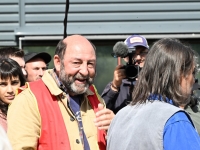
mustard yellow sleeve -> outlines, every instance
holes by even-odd
[[[7,118],[8,128],[7,133],[11,144],[13,148],[13,150],[32,150],[37,148],[37,142],[40,135],[40,130],[41,120],[37,105],[35,98],[28,89],[27,89],[23,91],[23,92],[16,96],[14,100],[10,106],[9,106]]]

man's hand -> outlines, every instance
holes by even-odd
[[[96,113],[96,117],[94,121],[95,125],[95,127],[96,125],[98,129],[103,130],[101,129],[105,130],[108,130],[109,127],[111,122],[115,115],[114,114],[111,110],[104,108],[103,104],[98,104],[98,109],[100,110]]]
[[[115,68],[114,72],[113,81],[112,82],[113,86],[117,87],[121,87],[120,86],[122,82],[122,79],[126,78],[125,71],[125,69],[122,69],[123,65],[119,65]],[[112,89],[112,86],[111,87]]]

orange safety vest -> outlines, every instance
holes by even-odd
[[[52,95],[42,80],[39,80],[35,82],[28,82],[30,89],[35,96],[37,101],[40,114],[41,118],[41,135],[38,141],[38,150],[70,150],[70,144],[66,127],[57,101],[56,97]],[[90,90],[95,94],[93,95],[89,95],[88,98],[92,108],[93,108],[94,112],[98,112],[98,105],[100,102],[98,99],[97,94],[95,89],[92,84],[92,86],[90,86]],[[98,132],[98,141],[99,149],[102,150],[106,150],[106,139],[105,141],[106,131],[104,130],[98,130],[97,128]]]

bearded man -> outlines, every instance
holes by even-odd
[[[96,73],[96,57],[95,48],[85,37],[78,35],[72,35],[59,42],[57,46],[53,60],[54,60],[55,69],[46,70],[41,80],[28,83],[26,89],[19,94],[10,106],[8,114],[8,135],[14,150],[27,149],[58,150],[66,150],[70,149],[75,150],[105,150],[106,146],[105,135],[111,121],[114,116],[113,112],[108,109],[104,108],[105,104],[92,84]]]

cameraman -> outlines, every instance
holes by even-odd
[[[105,100],[106,106],[107,108],[112,110],[115,114],[122,108],[126,106],[131,100],[131,95],[135,82],[138,79],[131,79],[131,80],[126,77],[125,72],[123,65],[117,65],[117,66],[114,71],[114,76],[112,82],[108,83],[101,95],[104,100]],[[135,48],[135,50],[133,53],[133,58],[132,58],[135,65],[137,65],[141,68],[143,67],[146,55],[147,55],[149,48],[146,38],[145,38],[142,36],[135,34],[133,35],[128,37],[124,42],[129,49],[131,49]],[[123,59],[127,62],[130,60],[128,60],[129,58],[127,57]]]

